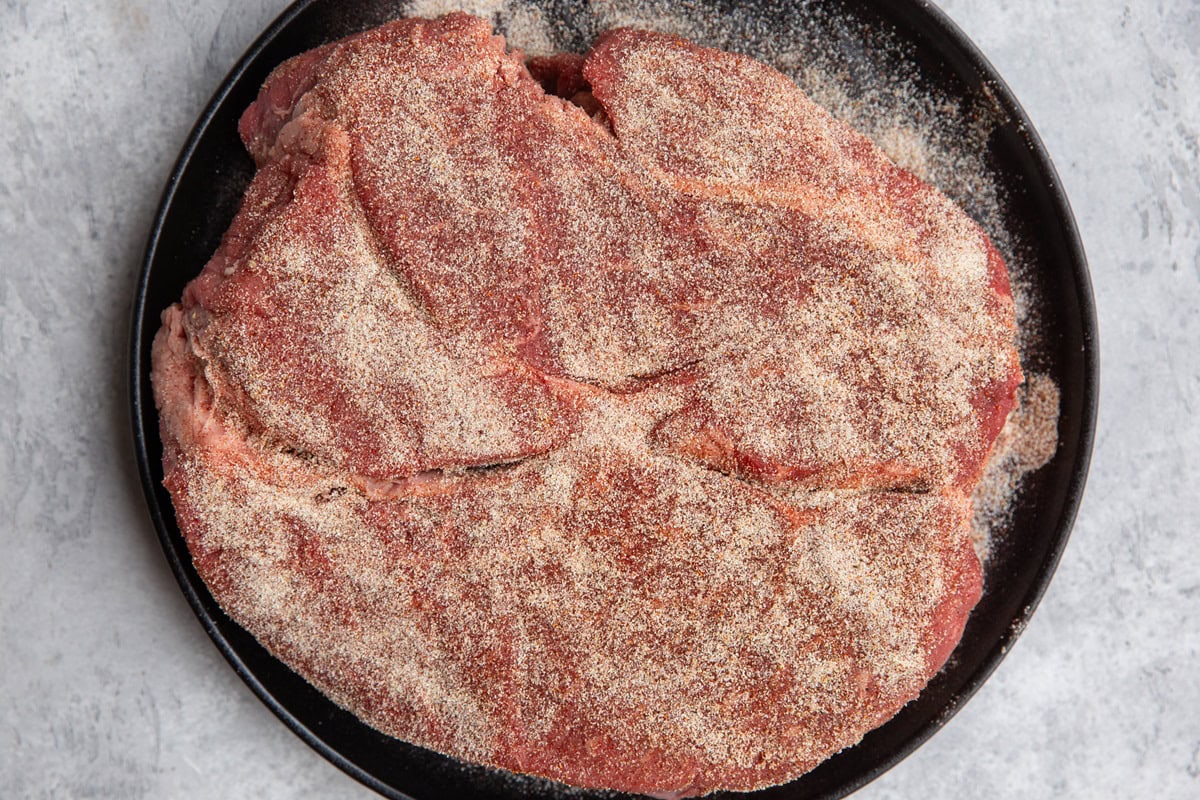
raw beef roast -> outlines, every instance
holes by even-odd
[[[476,17],[399,21],[297,57],[276,69],[239,127],[259,170],[220,249],[165,317],[154,346],[153,380],[161,419],[166,481],[197,569],[227,613],[327,695],[385,733],[461,758],[583,786],[681,795],[761,787],[795,778],[894,715],[943,666],[980,594],[980,567],[968,539],[969,496],[1020,382],[1006,267],[981,230],[945,197],[900,168],[766,65],[654,32],[611,30],[585,55],[525,60]]]

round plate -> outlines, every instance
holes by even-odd
[[[702,41],[758,56],[794,74],[809,74],[787,54],[801,47],[839,81],[843,99],[926,98],[916,105],[895,101],[900,113],[944,115],[946,127],[975,127],[981,114],[990,121],[968,158],[988,167],[1001,215],[988,221],[969,190],[944,187],[1022,262],[1018,277],[1029,285],[1027,325],[1037,327],[1035,346],[1024,348],[1025,367],[1049,375],[1062,391],[1058,450],[1051,463],[1025,478],[1009,524],[996,539],[986,567],[986,589],[951,660],[924,692],[890,721],[795,782],[747,795],[757,798],[838,798],[855,790],[901,760],[941,727],[984,682],[1024,627],[1048,583],[1064,547],[1082,492],[1092,444],[1098,386],[1096,323],[1087,265],[1068,204],[1046,153],[1015,98],[979,52],[941,12],[923,0],[775,0],[741,5],[712,0],[676,13],[711,22],[696,28]],[[213,641],[248,685],[293,731],[341,769],[387,797],[419,799],[478,797],[502,799],[602,796],[456,761],[380,734],[331,702],[275,658],[222,612],[194,570],[162,482],[161,445],[149,378],[151,343],[163,311],[207,262],[236,211],[254,169],[236,134],[236,122],[272,68],[290,56],[409,12],[408,4],[378,0],[301,0],[288,9],[258,40],[227,77],[194,128],[171,175],[149,239],[134,305],[131,364],[132,423],[140,471],[149,509],[167,557],[183,591]],[[498,27],[536,24],[556,48],[585,50],[612,2],[589,5],[579,0],[531,0],[524,6],[493,12]],[[653,26],[663,10],[642,6],[644,25]]]

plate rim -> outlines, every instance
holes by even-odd
[[[912,754],[956,715],[997,669],[1032,618],[1062,558],[1081,505],[1092,455],[1098,417],[1100,372],[1098,319],[1085,249],[1061,179],[1036,128],[1001,75],[963,30],[931,0],[875,0],[876,5],[899,17],[925,17],[936,34],[937,49],[954,48],[983,81],[996,104],[1018,127],[1052,201],[1057,225],[1069,256],[1072,288],[1078,302],[1083,349],[1083,373],[1077,454],[1066,487],[1056,534],[1019,606],[1020,612],[938,714],[926,721],[894,751],[857,777],[814,796],[812,800],[836,800],[857,791]],[[211,641],[247,686],[293,733],[330,762],[363,785],[392,800],[414,800],[409,795],[389,785],[338,751],[285,707],[247,665],[204,604],[185,568],[191,555],[178,552],[156,492],[160,482],[147,449],[147,419],[157,423],[157,411],[143,403],[149,381],[149,348],[144,346],[146,326],[157,322],[146,318],[150,280],[166,219],[171,211],[178,186],[210,124],[233,89],[271,43],[311,6],[325,0],[294,0],[265,28],[223,79],[191,129],[170,172],[157,207],[139,269],[131,315],[127,368],[131,431],[141,485],[153,526],[175,579]]]

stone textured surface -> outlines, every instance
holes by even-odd
[[[363,798],[372,796],[289,734],[226,666],[192,615],[162,559],[136,481],[126,418],[124,357],[128,311],[141,249],[162,184],[194,118],[232,62],[284,4],[281,0],[107,0],[93,4],[4,0],[0,10],[0,464],[0,796],[18,798]],[[1200,278],[1200,6],[1191,0],[945,0],[943,6],[984,50],[1021,99],[1057,162],[1088,248],[1101,318],[1103,378],[1100,427],[1087,496],[1060,570],[1034,620],[999,671],[951,724],[909,759],[855,796],[860,798],[1123,797],[1200,797],[1200,559],[1194,539],[1200,515]]]

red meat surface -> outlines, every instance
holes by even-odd
[[[459,13],[435,20],[402,20],[299,56],[276,69],[239,127],[259,170],[221,247],[165,317],[152,354],[167,486],[198,570],[225,611],[318,688],[381,731],[457,757],[583,786],[682,796],[776,784],[798,776],[894,715],[943,666],[980,594],[980,567],[969,542],[970,494],[1021,381],[1005,264],[975,222],[761,63],[653,32],[610,30],[587,53],[523,61],[483,21]]]

